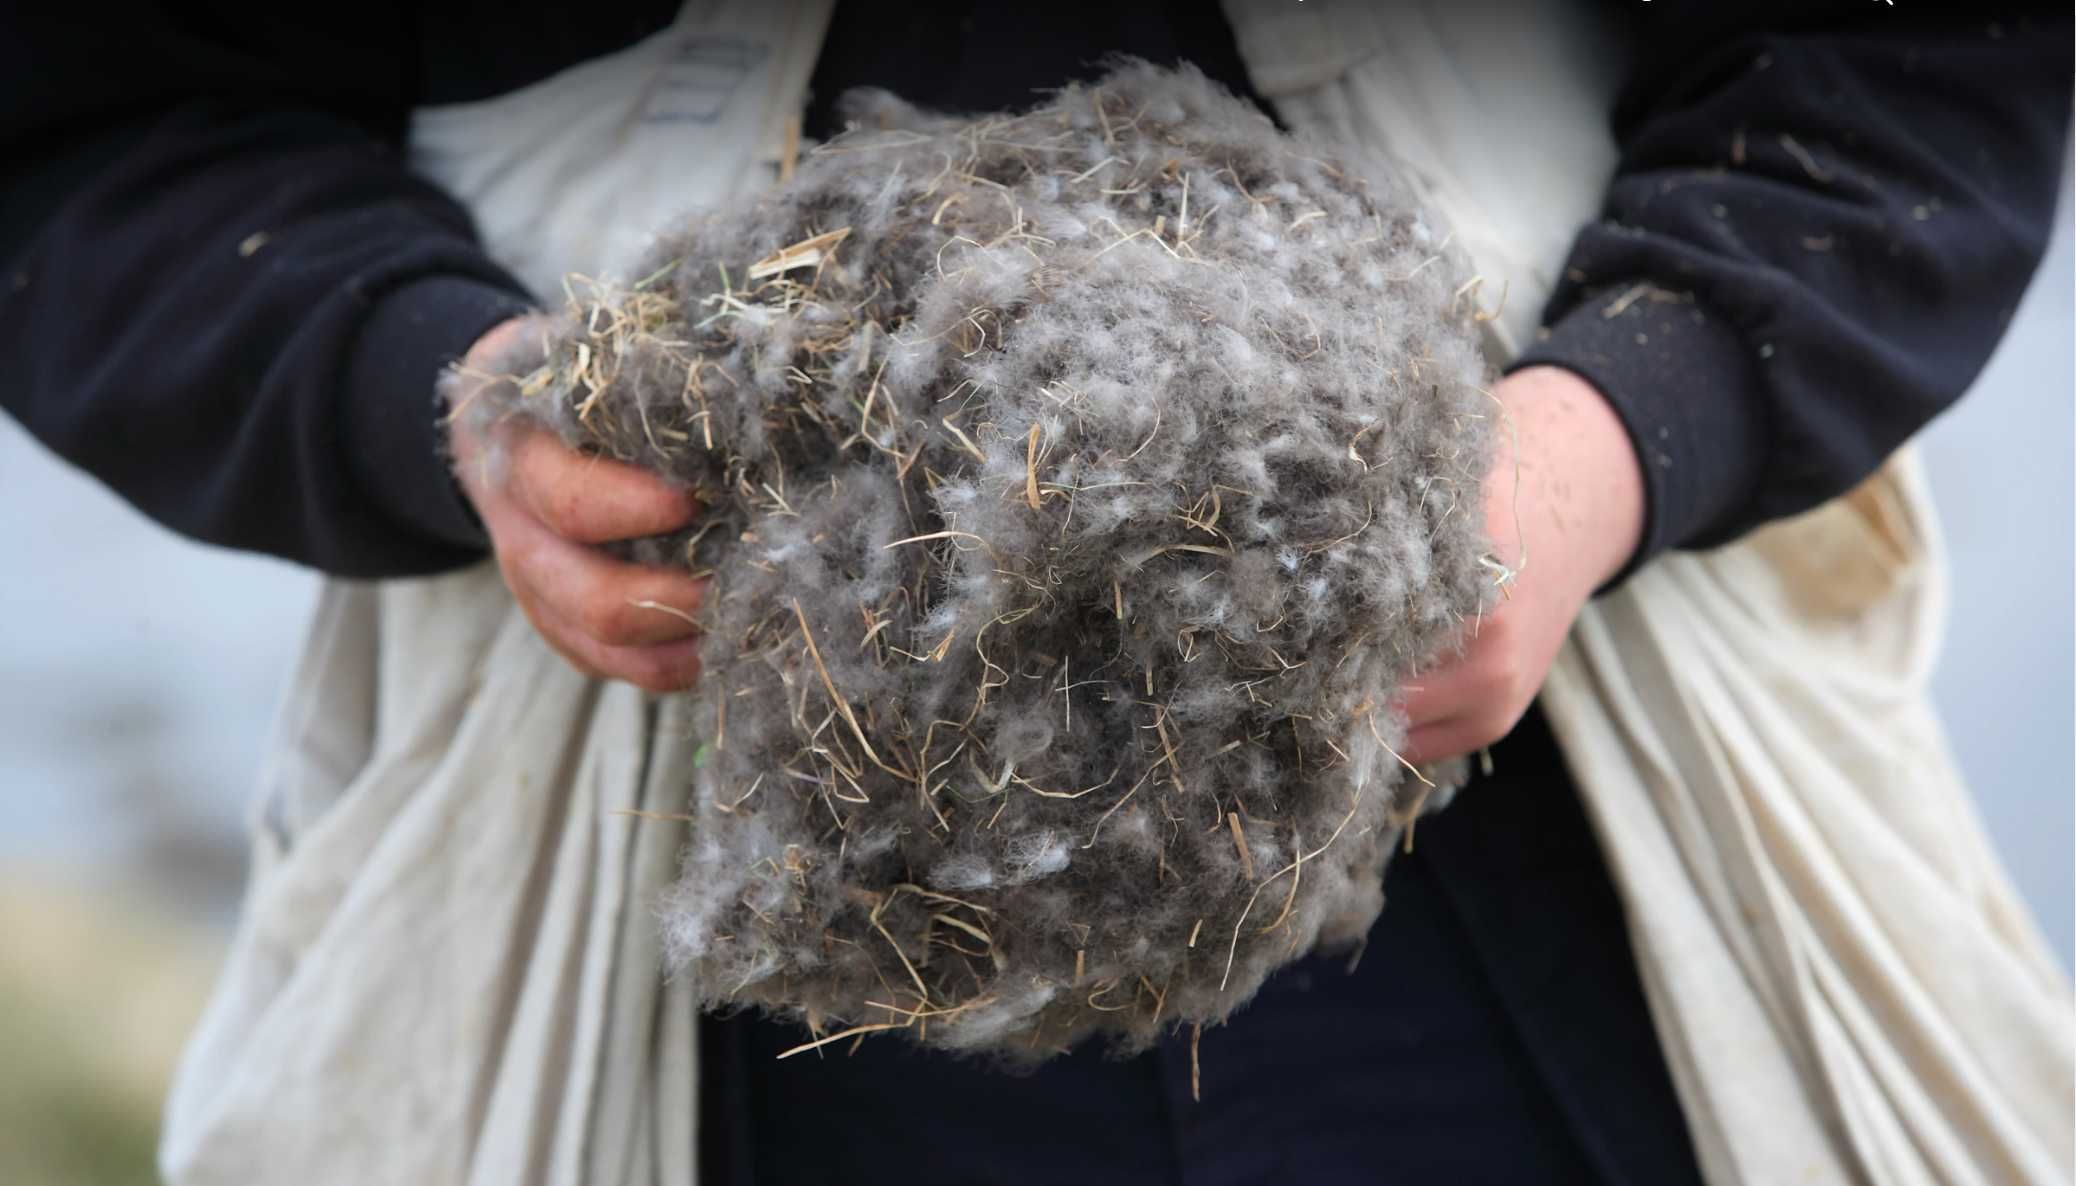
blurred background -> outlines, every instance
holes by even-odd
[[[243,873],[242,815],[276,699],[286,683],[315,594],[315,577],[288,564],[191,545],[150,523],[0,417],[0,764],[0,1184],[44,1186],[150,1182],[158,1106],[186,1031],[200,1010],[235,911]],[[1953,558],[1952,624],[1935,692],[1999,851],[2067,968],[2072,950],[2072,834],[2076,834],[2076,690],[2076,490],[2076,275],[2066,206],[2057,239],[2006,339],[1975,390],[1923,439]]]

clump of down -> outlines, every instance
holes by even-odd
[[[808,155],[790,181],[756,203],[698,216],[660,240],[638,280],[582,289],[546,344],[547,360],[477,398],[468,415],[531,417],[578,444],[695,486],[706,510],[695,532],[647,545],[644,555],[711,573],[696,716],[703,722],[681,878],[660,909],[669,955],[709,1006],[756,1004],[834,1034],[896,1028],[936,1045],[1041,1057],[1100,1031],[1132,1050],[1172,1025],[1221,1021],[1277,967],[1322,945],[1357,942],[1378,914],[1387,852],[1432,789],[1396,759],[1392,694],[1476,615],[1492,585],[1478,524],[1488,413],[1472,309],[1440,234],[1390,175],[1360,180],[1196,73],[1129,63],[1025,113],[961,119],[920,113],[879,92],[851,96],[854,131]]]

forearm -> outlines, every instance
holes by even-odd
[[[1493,391],[1502,411],[1488,483],[1487,526],[1497,560],[1515,571],[1515,581],[1581,605],[1592,592],[1614,577],[1636,552],[1644,525],[1645,484],[1641,465],[1624,426],[1604,397],[1576,375],[1555,367],[1531,367],[1510,373]]]
[[[0,253],[9,283],[0,286],[0,353],[12,370],[0,399],[38,438],[174,530],[211,542],[272,553],[350,576],[398,575],[447,568],[482,554],[481,533],[447,474],[432,391],[437,374],[487,328],[526,307],[519,285],[480,252],[467,217],[447,195],[409,175],[366,105],[339,100],[336,112],[307,105],[325,97],[280,94],[248,79],[238,99],[181,99],[164,115],[106,111],[47,112],[43,127],[13,128],[24,194],[0,213]],[[62,123],[100,147],[84,166],[48,133]],[[196,76],[161,79],[161,88],[209,90]]]
[[[1635,563],[1667,548],[1719,544],[1764,521],[1798,512],[1848,489],[1966,388],[1988,357],[2044,246],[2052,218],[2070,95],[2067,25],[2046,29],[1978,14],[1956,29],[1908,28],[1881,10],[1848,29],[1726,36],[1681,58],[1651,62],[1617,120],[1624,154],[1601,221],[1583,231],[1547,314],[1548,331],[1515,365],[1570,369],[1601,391],[1627,428],[1645,475],[1647,517]],[[1651,16],[1674,26],[1694,15],[1660,3]]]

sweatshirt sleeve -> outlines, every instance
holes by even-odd
[[[407,171],[398,148],[409,104],[407,16],[371,5],[336,18],[338,27],[280,29],[161,15],[115,39],[66,18],[13,15],[1,72],[0,137],[12,174],[0,197],[0,351],[9,372],[0,400],[38,439],[171,529],[209,542],[270,553],[347,576],[407,575],[454,567],[482,553],[483,536],[448,472],[434,400],[437,374],[486,329],[530,306],[522,286],[479,249],[469,218],[449,196]]]
[[[1800,5],[1803,27],[1759,33],[1726,26],[1752,15],[1740,6],[1659,1],[1643,8],[1634,73],[1613,115],[1621,157],[1599,220],[1580,232],[1537,341],[1509,369],[1548,364],[1572,370],[1601,390],[1627,427],[1644,468],[1647,506],[1644,538],[1626,573],[1666,548],[1711,546],[1844,493],[1969,386],[1999,339],[2050,236],[2070,111],[2071,49],[2068,16],[1999,18],[1978,7],[1930,18],[1905,18],[1897,7],[1854,5],[1849,23],[1822,24],[1840,5]]]

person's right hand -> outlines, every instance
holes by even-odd
[[[670,532],[688,525],[699,509],[692,497],[641,469],[570,450],[547,430],[534,426],[499,428],[500,463],[492,465],[489,443],[460,416],[451,422],[457,477],[488,531],[504,582],[545,642],[586,675],[627,681],[652,692],[678,691],[697,679],[699,634],[691,619],[699,607],[706,583],[686,572],[622,562],[594,545]],[[507,321],[480,338],[463,361],[464,369],[494,355],[526,322]]]

